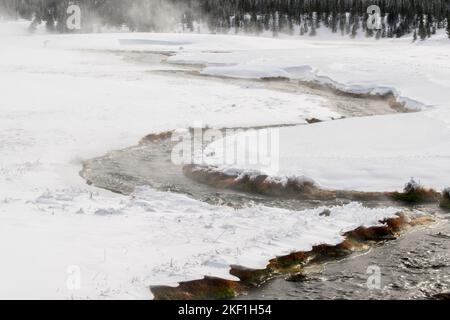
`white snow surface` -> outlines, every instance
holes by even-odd
[[[399,96],[435,106],[420,114],[398,116],[400,125],[428,120],[427,130],[440,130],[446,135],[449,124],[445,106],[448,101],[448,46],[444,41],[423,45],[411,46],[405,42],[385,42],[393,51],[388,60],[384,50],[369,42],[331,42],[265,39],[249,37],[167,34],[27,35],[25,23],[0,23],[0,227],[0,298],[110,299],[152,298],[148,286],[161,284],[174,285],[179,281],[198,279],[210,275],[229,278],[229,264],[263,268],[270,258],[323,243],[336,244],[342,240],[342,234],[359,226],[377,225],[379,220],[395,215],[396,209],[367,209],[356,203],[331,209],[331,217],[318,216],[324,208],[299,212],[263,207],[236,210],[208,205],[181,195],[157,192],[143,187],[129,197],[114,194],[88,186],[78,175],[82,160],[102,155],[108,151],[132,145],[149,133],[190,126],[199,121],[211,126],[245,126],[303,122],[308,117],[332,118],[336,115],[325,108],[323,98],[270,91],[262,88],[248,88],[206,81],[158,76],[146,72],[162,67],[128,62],[114,51],[175,51],[172,62],[186,61],[209,64],[205,72],[246,76],[275,75],[282,70],[298,77],[323,75],[346,86],[379,88],[394,87]],[[375,126],[371,119],[351,119],[348,128],[362,126],[364,120]],[[322,123],[325,136],[338,122]],[[315,126],[305,126],[303,130],[313,139]],[[317,148],[325,148],[325,138],[318,136]],[[323,162],[313,161],[309,170],[319,169]],[[368,52],[380,59],[375,61],[364,55]],[[410,64],[393,69],[399,61]],[[412,126],[409,133],[421,132]],[[406,47],[412,49],[405,58]]]
[[[304,126],[275,129],[264,129],[259,131],[277,131],[279,144],[263,164],[251,160],[267,155],[267,150],[263,148],[249,148],[245,153],[241,151],[247,142],[248,134],[231,135],[208,146],[203,157],[203,164],[215,166],[217,171],[230,172],[236,171],[247,172],[255,171],[277,177],[308,177],[322,188],[367,191],[389,191],[402,190],[403,186],[411,177],[423,185],[441,190],[450,185],[450,126],[440,119],[431,117],[429,112],[422,112],[415,114],[402,114],[348,119]],[[229,161],[227,155],[233,150],[236,157]],[[260,137],[269,135],[259,133]]]
[[[262,269],[274,255],[284,255],[296,251],[311,250],[312,246],[323,243],[338,244],[343,240],[342,233],[352,230],[362,225],[371,226],[379,224],[379,220],[396,215],[396,209],[367,209],[356,203],[341,207],[332,208],[330,217],[319,216],[325,208],[298,212],[261,207],[236,210],[208,205],[180,195],[157,192],[143,188],[136,191],[132,197],[122,198],[95,194],[91,196],[86,190],[52,190],[27,204],[12,200],[8,205],[9,214],[2,212],[1,238],[0,247],[2,254],[1,297],[10,298],[140,299],[151,298],[148,285],[175,285],[180,281],[198,279],[206,275],[235,280],[228,272],[230,265],[242,265]],[[70,290],[71,276],[68,272],[73,265],[79,267],[81,284],[80,290]]]

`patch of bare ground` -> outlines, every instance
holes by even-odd
[[[432,189],[426,188],[412,180],[405,185],[403,192],[369,192],[345,190],[332,190],[322,189],[309,179],[293,177],[288,177],[281,179],[273,178],[265,174],[245,173],[228,174],[211,167],[195,165],[185,165],[182,172],[188,177],[198,182],[218,188],[229,189],[285,199],[310,200],[320,200],[324,201],[329,200],[342,199],[354,201],[382,201],[391,200],[411,205],[435,203],[441,203],[441,207],[446,208],[450,208],[450,199],[449,190],[443,192],[443,194]]]
[[[357,200],[387,200],[386,193],[347,191],[327,190],[319,188],[312,180],[293,178],[288,177],[283,180],[271,179],[268,175],[245,173],[233,175],[227,174],[210,167],[191,165],[186,165],[183,169],[184,174],[188,177],[198,182],[206,184],[214,187],[254,193],[272,197],[276,197],[288,199],[311,200],[333,200],[338,198],[342,199]]]
[[[360,99],[368,99],[384,101],[394,110],[398,112],[408,113],[413,111],[405,107],[405,103],[398,102],[393,92],[391,91],[381,94],[358,93],[346,91],[341,90],[332,85],[328,84],[324,84],[316,82],[304,81],[298,81],[299,84],[310,88],[316,90],[325,90],[335,95],[339,96],[343,96]]]
[[[265,77],[260,79],[265,82],[274,83],[283,83],[296,84],[309,88],[313,90],[321,91],[325,91],[334,95],[338,96],[342,96],[359,99],[367,99],[384,101],[394,110],[398,112],[402,112],[406,113],[411,111],[410,109],[406,108],[404,103],[398,102],[393,92],[391,91],[381,94],[358,93],[354,92],[346,91],[340,89],[330,84],[326,84],[318,82],[310,81],[294,80],[284,77]]]
[[[441,300],[450,301],[450,292],[446,293],[441,293],[433,296],[433,298],[437,300]]]
[[[209,277],[198,280],[179,283],[179,287],[155,286],[150,288],[156,300],[184,300],[221,299],[230,299],[249,291],[278,275],[283,274],[291,277],[302,277],[306,267],[332,260],[345,258],[357,251],[367,250],[372,245],[376,243],[395,239],[408,229],[419,225],[423,225],[433,222],[429,216],[422,216],[411,219],[404,213],[398,213],[396,217],[380,221],[380,226],[367,228],[362,226],[344,234],[345,240],[337,245],[320,244],[313,247],[309,252],[294,252],[288,255],[275,258],[270,261],[265,269],[251,269],[240,266],[231,266],[230,274],[240,279],[235,281]]]
[[[140,145],[157,142],[166,141],[170,140],[173,134],[173,131],[168,131],[159,133],[151,134],[150,134],[141,139],[139,143]]]
[[[323,121],[316,118],[309,118],[311,119],[306,119],[306,122],[309,124],[313,124],[323,122]]]
[[[389,194],[392,199],[398,201],[408,204],[438,203],[442,198],[442,194],[432,189],[426,188],[419,183],[412,179],[405,185],[403,192],[394,192]]]
[[[450,211],[450,188],[446,188],[442,193],[442,198],[440,202],[440,207],[445,210],[448,211]]]

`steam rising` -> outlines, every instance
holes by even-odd
[[[75,4],[81,7],[82,32],[89,32],[96,31],[96,27],[102,26],[109,27],[125,26],[134,31],[155,31],[159,32],[166,31],[175,31],[176,27],[191,25],[190,19],[197,7],[196,1],[152,0],[111,0],[100,2],[76,0],[75,1],[63,0],[53,2],[45,0],[37,0],[28,5],[23,5],[18,9],[13,0],[1,0],[0,7],[0,21],[11,18],[21,17],[32,21],[31,26],[32,30],[40,25],[44,25],[51,31],[67,32],[66,27],[66,22],[68,17],[67,12],[69,5]]]
[[[186,20],[186,16],[191,9],[188,4],[175,4],[165,0],[156,0],[144,1],[134,1],[127,12],[128,21],[131,21],[129,27],[139,31],[145,30],[160,31],[172,31],[177,24]]]

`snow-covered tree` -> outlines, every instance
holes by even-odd
[[[449,38],[450,38],[450,13],[447,18],[447,24],[446,31]]]

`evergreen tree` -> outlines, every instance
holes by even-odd
[[[349,14],[348,21],[346,21],[346,25],[345,30],[346,35],[349,35],[351,32],[351,28],[354,22],[354,17],[350,12]]]
[[[339,29],[341,33],[342,37],[343,36],[345,35],[346,19],[346,14],[341,14],[339,18]]]
[[[337,15],[336,13],[332,14],[331,15],[330,22],[330,26],[333,33],[337,33],[338,26],[338,22]]]
[[[280,33],[293,34],[293,30],[299,30],[301,34],[315,35],[319,27],[330,28],[331,32],[354,38],[360,29],[370,37],[375,33],[367,27],[367,7],[374,4],[380,6],[383,16],[382,30],[375,32],[376,38],[393,37],[401,37],[415,31],[418,38],[424,39],[435,34],[437,29],[450,28],[447,21],[450,14],[449,0],[0,0],[0,18],[23,18],[31,20],[30,29],[34,29],[43,22],[50,31],[66,32],[67,8],[69,4],[77,4],[82,7],[83,19],[83,32],[92,31],[92,25],[97,24],[119,28],[125,25],[132,31],[173,31],[175,26],[180,25],[185,32],[193,32],[195,25],[207,25],[210,32],[242,32],[259,34],[265,30],[271,31],[275,37]]]
[[[353,26],[352,27],[351,37],[354,38],[356,37],[358,29],[359,29],[359,18],[357,17],[355,17]]]
[[[317,32],[316,34],[316,28],[317,24],[316,22],[316,18],[315,14],[312,14],[311,19],[312,19],[311,24],[311,30],[309,34],[309,36],[316,36]]]
[[[426,20],[426,33],[428,38],[430,38],[432,34],[432,26],[431,17],[427,15]]]
[[[450,38],[450,13],[447,17],[447,24],[446,31],[449,38]]]
[[[420,17],[419,24],[419,36],[422,41],[426,39],[427,35],[427,32],[425,24],[425,18],[422,14]]]
[[[375,36],[377,40],[380,40],[382,35],[382,33],[381,29],[377,30],[376,31]]]

